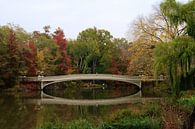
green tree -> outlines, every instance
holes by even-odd
[[[87,52],[85,44],[82,44],[76,40],[71,40],[70,42],[69,40],[68,49],[67,47],[68,51],[67,49],[69,55],[71,56],[73,67],[74,70],[72,70],[76,73],[86,73],[84,72],[88,71],[88,65],[86,61],[85,60],[85,59],[87,55],[87,53],[85,52]]]
[[[68,46],[68,52],[71,56],[72,57],[72,61],[75,71],[83,73],[105,73],[122,74],[126,73],[127,69],[127,66],[128,62],[126,57],[128,57],[128,47],[129,45],[127,40],[123,38],[122,39],[118,39],[114,38],[113,37],[108,31],[100,29],[94,28],[89,28],[79,33],[77,40],[70,40]]]
[[[163,12],[168,19],[172,25],[177,26],[184,26],[183,29],[188,35],[194,38],[195,38],[195,6],[195,2],[194,0],[190,0],[188,3],[184,4],[177,2],[175,1],[177,0],[164,0],[166,1],[162,2],[160,6],[161,12]]]
[[[163,71],[161,70],[166,70],[166,74],[169,76],[170,84],[173,88],[175,94],[177,95],[179,94],[181,90],[185,90],[189,89],[193,87],[195,70],[194,65],[194,61],[195,43],[193,38],[195,38],[195,26],[194,28],[195,22],[195,17],[194,12],[195,2],[194,0],[187,2],[189,3],[184,4],[177,2],[174,0],[166,0],[160,4],[160,7],[161,11],[167,19],[171,24],[171,26],[182,27],[182,31],[185,31],[184,35],[174,39],[174,40],[167,44],[159,44],[155,50],[155,62],[156,72]]]
[[[100,61],[106,51],[108,51],[108,48],[110,48],[109,44],[111,43],[111,39],[112,37],[110,33],[108,31],[104,30],[100,30],[96,28],[89,28],[85,30],[79,33],[79,34],[76,41],[72,42],[72,48],[69,47],[69,51],[73,57],[75,61],[74,62],[78,68],[81,73],[93,73],[100,72],[104,71],[100,63],[101,63]]]
[[[127,70],[129,54],[128,49],[129,48],[129,44],[127,40],[123,38],[113,38],[111,42],[106,46],[107,48],[107,50],[102,53],[101,64],[106,72],[114,74],[126,74]]]
[[[194,57],[195,53],[195,40],[189,37],[183,36],[185,37],[179,37],[167,44],[160,44],[156,47],[155,52],[155,70],[157,73],[158,76],[159,72],[164,72],[165,74],[169,76],[170,84],[173,88],[174,93],[177,95],[179,94],[181,90],[186,90],[193,87],[194,80],[193,80],[195,72],[195,67],[193,64]]]
[[[41,33],[36,31],[36,32],[33,33],[33,40],[37,47],[37,55],[36,60],[37,58],[38,71],[41,72],[41,71],[44,72],[45,75],[55,75],[57,68],[57,61],[61,56],[59,51],[57,50],[59,49],[57,45],[50,35],[49,34],[45,32],[46,33]]]

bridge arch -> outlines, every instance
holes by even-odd
[[[139,96],[140,98],[141,94],[141,90],[140,90],[136,93],[133,95],[128,96],[124,97],[121,97],[113,99],[92,100],[78,100],[62,98],[49,95],[44,92],[44,88],[52,84],[62,82],[76,80],[111,80],[125,82],[130,83],[135,85],[141,89],[141,79],[138,77],[137,76],[133,77],[131,75],[131,77],[123,75],[119,75],[101,74],[76,74],[78,75],[73,75],[55,76],[45,77],[41,78],[41,90],[42,88],[41,94],[42,98],[46,97],[47,98],[51,98],[50,100],[46,99],[48,101],[58,103],[56,102],[72,105],[78,105],[76,104],[83,105],[99,105],[116,104],[123,103],[129,101],[129,99]]]

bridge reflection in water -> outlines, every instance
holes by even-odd
[[[57,97],[52,96],[48,95],[43,92],[40,94],[42,94],[42,98],[40,99],[28,99],[24,102],[31,104],[44,105],[50,104],[61,105],[77,105],[92,106],[109,105],[127,104],[128,103],[135,103],[149,101],[160,100],[162,99],[157,97],[155,98],[142,98],[141,95],[141,89],[140,91],[133,95],[111,99],[101,99],[91,100],[83,99],[85,100],[79,99],[69,99]]]

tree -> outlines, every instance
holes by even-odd
[[[100,61],[102,57],[104,52],[108,50],[108,46],[111,42],[111,39],[112,37],[108,31],[104,30],[99,30],[95,28],[89,28],[79,33],[76,43],[74,44],[75,48],[74,54],[75,59],[77,59],[77,66],[79,66],[79,70],[82,72],[87,73],[94,73],[102,71],[103,70],[100,70],[102,66],[100,66]]]
[[[71,66],[69,65],[71,65],[70,62],[71,62],[70,58],[67,54],[67,50],[66,52],[67,46],[67,39],[66,41],[65,36],[63,30],[60,28],[58,28],[52,35],[55,42],[59,47],[59,50],[61,54],[61,56],[58,60],[57,62],[59,63],[58,72],[60,74],[65,74],[69,73],[68,70],[69,70]]]
[[[194,43],[195,31],[194,27],[195,23],[195,18],[193,12],[192,12],[195,6],[195,1],[189,1],[188,3],[184,4],[179,3],[174,0],[165,0],[165,1],[161,3],[160,8],[161,10],[167,18],[167,22],[168,20],[170,22],[172,26],[183,26],[182,31],[185,31],[184,35],[174,39],[174,40],[167,44],[162,44],[158,45],[155,51],[155,62],[156,72],[163,71],[161,70],[166,70],[167,75],[169,76],[170,84],[173,88],[174,93],[177,95],[181,92],[180,91],[189,89],[193,87],[195,70],[194,63],[195,41]]]
[[[33,34],[33,42],[36,44],[37,48],[37,58],[36,56],[38,72],[44,72],[45,75],[53,75],[57,74],[58,67],[59,63],[58,61],[61,56],[62,56],[59,50],[59,48],[58,46],[51,35],[51,34],[44,32],[45,33],[41,33],[37,31],[36,30]],[[49,30],[46,31],[49,32]]]
[[[114,38],[113,42],[112,40],[113,44],[114,45],[115,45],[117,50],[114,50],[113,53],[116,53],[114,57],[115,57],[115,61],[116,59],[118,63],[118,69],[120,74],[127,74],[127,70],[129,62],[129,58],[130,54],[128,50],[130,46],[129,40],[128,42],[125,38]],[[115,52],[119,51],[118,52],[118,53]]]
[[[29,41],[25,44],[25,47],[23,53],[23,57],[25,61],[25,65],[27,66],[27,75],[29,76],[33,76],[37,75],[37,63],[36,59],[37,55],[37,48],[35,44],[33,43],[35,42]]]
[[[181,24],[182,25],[175,25],[170,22],[164,12],[160,10],[157,8],[155,8],[155,12],[148,17],[142,17],[138,18],[133,25],[133,34],[134,40],[138,40],[142,39],[143,41],[146,40],[147,42],[156,43],[161,43],[168,42],[179,36],[184,35],[185,35],[185,31],[184,30],[185,26]]]
[[[20,43],[21,42],[20,39],[21,33],[23,33],[17,26],[13,26],[9,25],[10,26],[4,26],[0,27],[0,46],[1,44],[0,53],[0,80],[3,80],[5,86],[8,87],[13,87],[20,72],[22,66],[22,62],[20,52],[21,54]]]
[[[88,71],[88,65],[86,61],[85,62],[85,58],[87,55],[87,49],[86,51],[87,47],[86,48],[85,44],[82,44],[76,40],[72,41],[74,40],[70,41],[69,42],[68,49],[68,53],[71,57],[73,66],[74,72],[79,73],[84,73]]]
[[[127,66],[128,62],[126,59],[128,52],[127,48],[129,42],[125,39],[115,39],[108,31],[95,28],[89,28],[79,33],[77,40],[73,40],[69,41],[68,50],[68,52],[71,56],[73,65],[76,71],[83,73],[106,73],[121,74],[125,74],[127,70]]]
[[[159,72],[164,72],[169,76],[170,84],[173,88],[174,93],[177,95],[179,94],[181,90],[186,90],[193,87],[194,81],[195,68],[193,64],[193,58],[195,54],[195,40],[189,37],[185,36],[183,37],[179,37],[167,44],[159,44],[155,50],[155,66],[157,74],[158,76]]]
[[[126,71],[126,62],[122,60],[127,53],[126,53],[128,41],[124,39],[114,39],[112,35],[108,31],[95,28],[89,28],[79,33],[77,40],[73,41],[69,41],[69,45],[68,49],[71,56],[72,56],[73,62],[73,63],[78,70],[82,73],[119,73],[125,73]],[[114,69],[116,70],[111,70]]]
[[[78,45],[77,50],[79,49],[79,45],[81,47],[81,51],[77,51],[82,55],[80,55],[79,62],[79,66],[82,66],[79,68],[82,72],[87,73],[96,73],[96,69],[98,61],[100,57],[100,51],[97,37],[96,33],[97,31],[92,29],[88,29],[80,33],[77,39]]]
[[[184,31],[185,26],[182,24],[178,25],[172,24],[168,18],[165,14],[166,13],[160,10],[162,9],[155,8],[154,13],[153,13],[148,17],[141,17],[133,23],[133,30],[132,32],[134,40],[129,49],[129,59],[128,74],[133,75],[138,75],[142,74],[150,76],[152,76],[154,73],[153,67],[154,63],[154,50],[156,46],[160,43],[167,43],[173,40],[177,37],[184,35],[185,35],[185,29]]]
[[[129,57],[128,74],[131,75],[140,75],[153,76],[154,72],[153,70],[154,60],[154,48],[156,44],[157,43],[152,42],[152,43],[147,41],[137,40],[130,44],[129,51]]]
[[[188,35],[194,38],[195,38],[195,8],[194,10],[195,5],[195,1],[193,0],[189,1],[188,3],[184,4],[177,2],[174,0],[166,0],[160,4],[160,8],[162,13],[166,16],[168,20],[171,24],[173,26],[184,26],[183,29]]]

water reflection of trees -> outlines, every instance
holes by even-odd
[[[138,87],[132,84],[127,83],[123,82],[113,81],[108,81],[96,80],[94,81],[74,81],[59,83],[54,84],[47,87],[46,88],[45,92],[50,95],[64,98],[75,99],[105,99],[114,98],[131,95],[136,93],[139,89]]]

